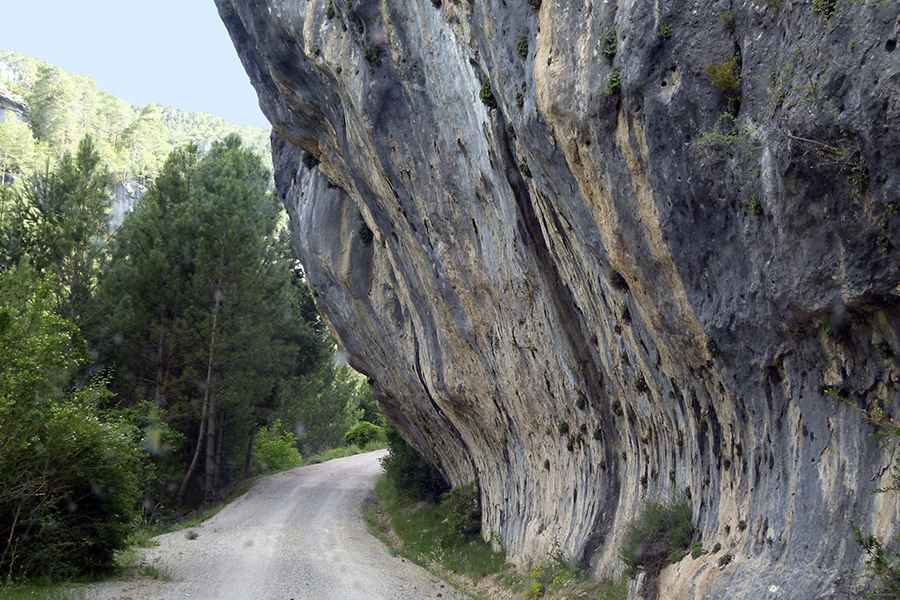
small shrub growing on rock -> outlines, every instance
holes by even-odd
[[[736,56],[733,56],[728,59],[720,63],[715,63],[711,64],[706,67],[706,73],[714,87],[723,92],[732,94],[740,92],[741,82],[740,75],[738,72],[738,61]]]
[[[380,48],[376,46],[369,46],[365,51],[364,55],[366,60],[371,66],[376,67],[381,65],[381,55],[382,53]]]
[[[612,96],[618,93],[621,88],[621,74],[619,68],[614,68],[610,73],[607,79],[606,96]]]
[[[629,525],[619,554],[626,566],[630,576],[634,576],[639,570],[655,575],[667,564],[680,560],[689,549],[694,530],[691,520],[692,515],[690,504],[685,500],[679,500],[668,504],[658,503],[649,503],[637,518]]]
[[[697,559],[705,553],[700,542],[696,542],[691,545],[691,549],[690,554],[693,559]]]
[[[486,82],[482,84],[479,96],[483,104],[490,108],[497,108],[497,104],[496,99],[491,88],[490,83]]]
[[[812,6],[813,12],[818,16],[828,21],[833,16],[836,11],[837,0],[812,0]]]
[[[606,58],[611,61],[616,56],[617,50],[617,36],[615,30],[611,30],[604,36],[602,51]]]
[[[523,35],[518,39],[517,44],[517,54],[522,60],[526,60],[528,56],[529,50],[529,42],[527,36]]]

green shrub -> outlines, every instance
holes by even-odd
[[[648,504],[637,518],[627,528],[620,552],[620,557],[626,565],[630,576],[634,576],[639,569],[652,574],[657,573],[667,564],[681,559],[690,546],[693,533],[691,506],[686,500],[680,500],[669,504],[655,503]]]
[[[253,464],[255,473],[267,473],[281,471],[297,467],[302,464],[302,457],[296,445],[297,441],[296,436],[291,432],[287,431],[282,421],[276,420],[268,427],[263,427],[257,433],[254,440],[253,455]]]
[[[417,499],[434,501],[449,489],[449,485],[441,473],[404,440],[397,430],[390,426],[385,431],[389,452],[381,461],[387,477],[399,491]]]
[[[529,48],[529,41],[527,36],[523,35],[518,39],[516,48],[518,56],[523,60],[525,60],[528,58]]]
[[[828,20],[833,16],[836,11],[837,0],[812,0],[812,8],[814,13],[820,17]]]
[[[443,497],[441,502],[447,511],[446,522],[451,529],[462,536],[476,536],[481,530],[481,511],[480,496],[476,485],[470,484],[452,490]]]
[[[714,87],[723,92],[733,94],[740,92],[741,86],[741,79],[738,70],[738,60],[736,56],[733,56],[728,59],[720,63],[715,63],[711,64],[706,67],[706,73]]]
[[[101,571],[112,567],[114,552],[124,547],[135,520],[140,491],[139,474],[141,457],[138,432],[124,420],[112,417],[98,407],[109,403],[110,394],[102,380],[71,391],[74,372],[84,361],[83,347],[74,342],[78,328],[59,316],[54,285],[25,265],[0,273],[0,573],[12,579],[36,576],[68,577]]]
[[[617,48],[618,42],[616,32],[615,30],[608,31],[603,40],[602,51],[604,55],[609,61],[613,60],[617,53]]]
[[[496,99],[493,93],[490,83],[486,82],[482,84],[479,95],[481,100],[483,104],[490,108],[497,108],[497,104]]]
[[[345,435],[345,440],[348,445],[354,445],[362,448],[375,441],[384,438],[384,429],[366,421],[360,421],[349,430]]]
[[[613,68],[608,76],[606,90],[605,92],[607,96],[612,96],[618,93],[621,88],[621,71],[617,68]]]
[[[900,598],[900,552],[888,550],[875,536],[866,536],[857,528],[854,532],[856,540],[862,547],[866,556],[866,571],[871,576],[874,589],[865,597],[875,599]],[[900,536],[896,536],[896,542],[900,542]]]

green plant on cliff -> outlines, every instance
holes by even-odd
[[[516,48],[518,56],[523,60],[527,59],[529,51],[529,45],[528,36],[523,35],[518,39]]]
[[[812,8],[814,13],[821,18],[828,20],[835,14],[837,5],[837,0],[812,0]]]
[[[712,63],[706,67],[705,71],[710,81],[715,88],[727,94],[734,94],[740,92],[741,84],[740,74],[738,71],[738,60],[736,56],[731,57],[719,63]]]
[[[620,557],[626,565],[629,576],[635,576],[639,570],[655,575],[667,564],[681,559],[689,550],[694,532],[691,507],[687,500],[682,499],[668,503],[650,502],[628,526],[619,553]]]
[[[497,108],[497,102],[489,82],[483,83],[479,93],[479,97],[484,105],[490,108]]]
[[[607,96],[612,96],[618,93],[621,88],[621,71],[617,68],[613,68],[608,76],[605,94]]]

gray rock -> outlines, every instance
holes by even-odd
[[[853,526],[888,539],[900,529],[898,496],[874,492],[889,482],[894,452],[877,441],[866,416],[899,415],[900,298],[900,61],[897,2],[811,2],[590,1],[544,0],[537,12],[524,0],[426,1],[216,0],[273,129],[277,184],[291,217],[292,233],[320,305],[355,367],[372,378],[381,405],[409,440],[440,466],[454,484],[478,481],[483,496],[485,537],[497,541],[518,564],[541,560],[557,548],[601,577],[621,574],[617,550],[625,529],[647,501],[689,494],[699,537],[707,548],[717,542],[733,559],[720,570],[715,554],[685,559],[633,587],[664,598],[839,598],[864,567]]]

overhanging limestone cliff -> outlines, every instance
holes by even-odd
[[[557,548],[605,576],[622,570],[615,553],[625,527],[647,500],[687,495],[704,545],[719,544],[735,558],[722,569],[713,557],[683,560],[660,574],[662,598],[839,598],[863,563],[851,532],[855,524],[886,539],[897,533],[900,508],[895,495],[873,493],[889,482],[893,454],[873,437],[872,416],[900,416],[900,268],[900,52],[896,52],[900,7],[892,2],[713,2],[462,0],[216,0],[274,131],[276,181],[291,216],[294,237],[320,304],[356,368],[370,376],[388,416],[456,483],[479,481],[486,532],[518,562],[542,559]]]

